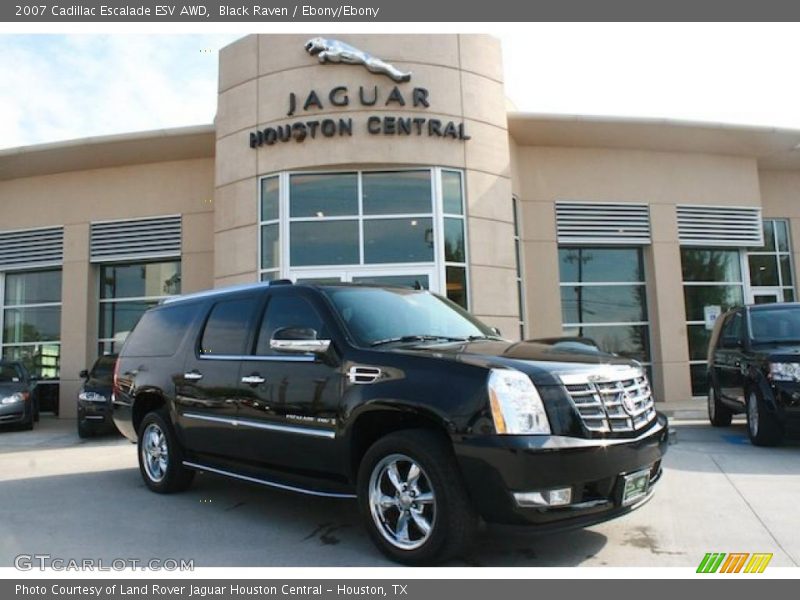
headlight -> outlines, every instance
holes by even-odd
[[[800,363],[771,363],[769,364],[771,379],[778,381],[800,381]]]
[[[527,375],[519,371],[507,369],[493,369],[490,373],[488,380],[488,389],[491,411],[496,431],[500,434],[549,434],[551,430],[542,400],[535,386]]]
[[[104,395],[94,392],[89,391],[87,392],[80,392],[78,396],[79,400],[84,401],[91,402],[102,403],[106,402],[106,398]]]
[[[8,396],[4,397],[0,400],[0,404],[5,405],[13,404],[25,401],[28,396],[28,392],[18,392]]]

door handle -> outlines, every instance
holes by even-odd
[[[241,378],[241,382],[247,384],[252,385],[256,385],[265,383],[266,379],[256,374],[252,374],[254,375],[244,376]]]
[[[202,373],[201,373],[197,371],[192,371],[190,372],[184,373],[184,379],[187,380],[192,381],[196,381],[202,379],[203,377]]]

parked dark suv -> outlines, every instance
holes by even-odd
[[[123,434],[137,443],[141,474],[150,490],[163,493],[186,489],[195,471],[215,473],[286,490],[339,498],[357,498],[371,539],[391,558],[408,563],[440,561],[461,552],[471,540],[480,516],[488,522],[535,525],[542,529],[584,526],[618,516],[647,502],[661,473],[661,460],[667,444],[667,419],[656,411],[647,377],[638,362],[599,353],[569,353],[548,345],[509,342],[450,301],[426,291],[349,285],[296,285],[283,281],[212,291],[169,300],[147,312],[126,341],[115,369],[114,420]]]
[[[800,303],[782,303],[756,305],[737,308],[727,312],[718,318],[710,340],[708,357],[709,375],[708,410],[711,423],[719,427],[730,425],[733,414],[746,412],[749,437],[754,445],[769,446],[780,444],[785,434],[800,428]]]

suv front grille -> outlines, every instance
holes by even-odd
[[[639,369],[628,368],[621,370],[611,370],[607,373],[599,374],[593,373],[574,375],[564,375],[560,377],[587,429],[593,432],[608,433],[634,432],[645,427],[656,417],[656,413],[651,388],[646,375]]]

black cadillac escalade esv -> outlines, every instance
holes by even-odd
[[[376,545],[392,559],[415,564],[445,560],[466,549],[481,518],[490,523],[529,524],[541,530],[584,526],[620,515],[648,501],[659,477],[668,434],[666,418],[655,410],[649,382],[639,363],[594,351],[564,350],[552,345],[507,341],[449,300],[421,290],[347,285],[297,285],[280,281],[186,295],[148,310],[125,343],[114,372],[113,421],[124,435],[137,442],[141,474],[150,490],[163,493],[186,489],[196,471],[214,473],[291,491],[341,498],[357,498],[368,530]]]

